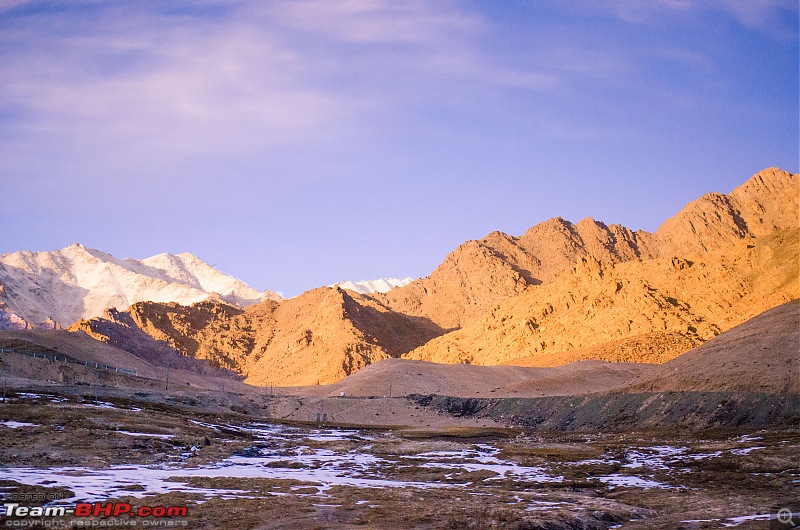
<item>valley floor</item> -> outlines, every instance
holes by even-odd
[[[511,428],[490,416],[455,418],[439,400],[344,398],[313,401],[306,398],[211,394],[169,394],[108,388],[33,387],[9,389],[7,402],[0,404],[0,493],[26,507],[37,503],[18,500],[40,498],[68,505],[77,502],[128,502],[133,506],[187,506],[187,516],[150,521],[156,524],[187,528],[240,528],[244,529],[333,528],[767,528],[780,507],[800,503],[800,432],[789,428],[757,429],[750,427],[696,431],[629,429],[625,432],[541,432],[528,427]],[[346,412],[346,405],[371,421],[358,425],[329,425]],[[16,526],[33,518],[2,516],[2,524]],[[119,523],[144,525],[148,520],[120,517]],[[88,523],[92,518],[64,518],[59,521]]]

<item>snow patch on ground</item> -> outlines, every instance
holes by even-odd
[[[10,428],[15,429],[23,427],[36,427],[40,425],[31,423],[12,421],[14,420],[6,420],[4,421],[0,421],[0,425]]]
[[[770,514],[759,514],[755,515],[743,516],[727,518],[726,521],[721,523],[723,527],[735,527],[747,521],[766,520],[770,520]]]
[[[173,434],[165,434],[143,433],[120,430],[116,433],[132,436],[143,437],[148,437],[164,439],[170,439],[176,436]]]

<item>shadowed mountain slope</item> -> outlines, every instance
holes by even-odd
[[[212,364],[232,369],[247,376],[250,383],[264,385],[296,385],[334,382],[379,359],[400,356],[443,332],[439,328],[425,319],[394,313],[371,299],[344,289],[322,287],[283,302],[267,301],[242,309],[215,302],[203,302],[190,306],[175,304],[137,303],[124,313],[107,312],[105,316],[76,323],[70,330],[82,331],[98,339],[125,346],[126,342],[136,346],[144,335],[170,345],[186,356],[209,360]]]

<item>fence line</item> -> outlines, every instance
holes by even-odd
[[[60,357],[36,352],[25,352],[13,350],[12,349],[0,348],[0,353],[14,353],[36,358],[46,359],[80,365],[96,369],[132,375],[136,376],[138,372],[135,370],[120,368],[114,366],[101,364],[96,362],[82,361],[64,356]]]

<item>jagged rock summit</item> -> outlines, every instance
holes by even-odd
[[[458,329],[474,322],[499,303],[521,295],[534,287],[554,281],[584,259],[609,265],[660,258],[684,257],[725,248],[740,241],[768,235],[779,229],[798,227],[798,197],[800,190],[798,175],[775,168],[768,168],[756,174],[729,194],[709,193],[688,204],[674,216],[663,223],[656,232],[634,231],[617,224],[609,224],[587,218],[576,223],[557,217],[535,225],[519,237],[496,231],[479,240],[467,241],[448,255],[440,266],[427,277],[377,296],[395,311],[427,318],[446,329]]]
[[[444,363],[468,362],[487,365],[514,362],[528,366],[552,366],[583,359],[600,359],[612,361],[665,362],[764,311],[800,296],[797,280],[800,219],[798,175],[768,167],[728,194],[709,193],[690,203],[652,234],[585,219],[576,224],[557,218],[538,224],[518,238],[496,232],[470,245],[481,250],[472,254],[485,256],[484,283],[471,282],[483,291],[470,293],[471,311],[460,310],[458,299],[418,297],[410,301],[402,289],[387,293],[389,307],[406,307],[437,320],[447,315],[440,307],[449,303],[451,314],[459,315],[460,321],[446,320],[458,328],[407,354],[409,358]],[[425,282],[434,285],[423,294],[437,291],[445,274],[455,283],[466,266],[447,266],[463,255],[466,244],[455,251]],[[503,280],[520,291],[512,297],[505,294]],[[474,269],[479,261],[473,258],[468,266]]]
[[[48,252],[24,251],[0,255],[0,328],[51,327],[66,327],[81,319],[101,316],[108,307],[122,310],[139,301],[170,302],[190,304],[211,298],[221,300],[234,305],[248,305],[267,299],[282,299],[271,291],[259,292],[240,281],[215,269],[192,254],[184,253],[178,255],[162,254],[142,260],[116,258],[109,254],[76,243],[58,251]]]

